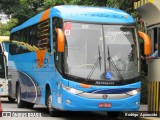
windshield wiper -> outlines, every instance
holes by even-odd
[[[98,45],[98,49],[99,57],[98,56],[99,62],[100,70],[101,72],[101,58],[100,49]]]
[[[86,81],[90,79],[96,68],[99,62],[100,70],[101,72],[101,58],[100,49],[98,45],[98,52],[99,56],[98,57],[91,70],[87,77],[87,80]]]
[[[109,62],[109,69],[111,72],[110,62],[111,64],[115,70],[117,74],[121,80],[124,80],[123,76],[121,74],[119,69],[115,63],[110,55],[109,46],[108,47],[108,58],[107,58]]]

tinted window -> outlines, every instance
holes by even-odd
[[[4,58],[2,54],[0,54],[0,78],[5,78],[5,69],[4,62]]]
[[[49,22],[50,24],[49,20],[44,20],[46,21],[42,21],[42,22],[32,26],[28,27],[16,32],[11,34],[11,37],[10,37],[14,44],[11,45],[10,50],[10,51],[12,55],[25,53],[27,52],[31,52],[39,50],[47,50],[49,53],[51,49],[50,48],[50,27]],[[18,42],[15,42],[16,41]]]
[[[55,64],[57,68],[60,72],[62,72],[63,62],[63,53],[58,52],[57,49],[57,40],[56,36],[57,38],[56,32],[56,28],[61,28],[62,30],[63,26],[62,22],[63,24],[63,22],[61,18],[53,18],[52,22],[53,34],[53,46],[54,52]]]

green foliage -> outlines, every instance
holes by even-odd
[[[0,23],[0,36],[9,36],[10,35],[10,31],[18,22],[18,20],[13,18],[12,19],[11,18],[9,22],[8,20],[8,22],[4,24]]]
[[[34,15],[35,13],[33,10],[31,5],[30,4],[29,0],[26,1],[24,0],[0,0],[0,3],[1,7],[0,12],[2,12],[9,15],[12,15],[13,18],[17,18],[19,22],[20,25],[22,23]],[[26,2],[28,1],[28,3]]]
[[[64,0],[64,4],[73,5],[87,5],[96,6],[96,3],[94,1],[88,0]]]
[[[45,0],[43,3],[44,10],[45,9],[47,9],[54,6],[56,3],[56,1],[54,0]]]

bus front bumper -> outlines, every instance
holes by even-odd
[[[116,99],[110,100],[112,99],[91,99],[87,98],[77,95],[71,93],[65,90],[63,90],[62,102],[62,106],[64,110],[79,111],[138,111],[140,107],[140,93],[137,94],[133,96],[127,97],[129,98],[118,99],[114,100]]]

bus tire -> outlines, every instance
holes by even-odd
[[[25,108],[25,102],[21,100],[21,89],[19,84],[17,87],[17,107],[20,108]]]
[[[32,103],[26,102],[25,105],[26,103],[26,108],[32,109],[34,107],[34,103]]]
[[[8,99],[10,103],[16,102],[14,101],[16,100],[12,98],[8,96]]]
[[[50,116],[53,117],[57,115],[57,112],[55,108],[53,108],[52,103],[52,96],[50,90],[48,90],[47,93],[47,107],[49,111]]]

